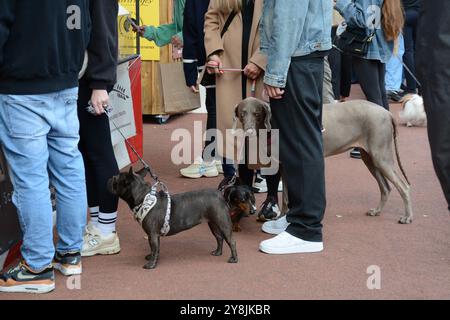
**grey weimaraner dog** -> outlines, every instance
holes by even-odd
[[[395,120],[390,112],[373,103],[363,100],[353,100],[348,102],[329,104],[324,105],[323,111],[324,141],[324,153],[325,157],[336,155],[347,151],[358,146],[361,150],[362,159],[378,183],[381,194],[381,199],[377,208],[371,209],[366,213],[370,216],[378,216],[384,208],[391,190],[388,180],[395,186],[404,201],[405,209],[405,215],[400,218],[399,223],[404,224],[411,223],[413,216],[410,192],[410,184],[401,163],[397,143],[397,129]],[[248,98],[236,106],[234,118],[236,127],[238,118],[241,123],[246,134],[257,134],[258,130],[267,128],[271,115],[269,104],[254,98]],[[395,163],[395,156],[397,160],[402,175],[397,172]]]

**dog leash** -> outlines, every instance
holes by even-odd
[[[222,67],[221,69],[219,66],[211,65],[206,65],[206,68],[217,69],[220,71],[225,72],[233,72],[240,73],[244,72],[244,69],[236,68]],[[256,96],[256,79],[254,79],[253,81],[252,79],[251,92],[251,97],[255,98]],[[205,72],[207,72],[206,70]]]
[[[402,64],[404,68],[411,77],[412,77],[419,87],[422,87],[421,83],[414,74],[411,70],[406,64],[403,60],[404,59],[400,59],[399,55],[395,55],[395,56]]]
[[[108,106],[104,106],[105,113],[112,124],[122,137],[127,145],[137,157],[144,167],[144,168],[150,175],[155,182],[152,186],[150,192],[146,196],[142,204],[133,209],[134,216],[135,218],[141,226],[145,218],[151,210],[156,205],[157,201],[156,195],[158,188],[162,190],[167,198],[167,205],[166,212],[163,225],[161,231],[161,236],[166,236],[170,231],[171,202],[171,197],[169,191],[167,187],[163,182],[159,180],[158,176],[154,173],[152,169],[139,154],[131,143],[127,140],[125,136],[118,126],[114,121],[111,116],[112,108]]]

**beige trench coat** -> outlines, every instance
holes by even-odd
[[[237,14],[222,39],[220,35],[224,25],[228,17],[228,14],[223,14],[213,7],[213,2],[212,0],[209,9],[205,17],[205,44],[206,52],[208,56],[217,51],[221,51],[220,55],[224,68],[241,68],[242,52],[243,21],[241,13]],[[223,137],[223,143],[218,142],[217,151],[220,156],[225,156],[229,159],[236,160],[240,149],[239,143],[233,143],[234,140],[242,140],[239,138],[235,138],[230,134],[233,124],[233,119],[235,107],[242,99],[242,74],[227,72],[216,77],[217,115],[217,127]],[[267,62],[266,56],[260,52],[260,42],[259,27],[263,6],[263,0],[255,0],[254,14],[249,43],[249,62],[252,62],[263,70],[265,70]],[[264,73],[263,71],[257,80],[256,89],[256,97],[261,99],[264,87],[263,82]],[[252,80],[247,81],[247,95],[251,96],[251,90]]]

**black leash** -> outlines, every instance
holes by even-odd
[[[114,121],[110,116],[111,109],[109,112],[105,108],[105,113],[108,117],[110,121],[111,122],[122,137],[127,145],[137,157],[138,159],[144,167],[144,168],[150,175],[155,182],[160,182],[160,181],[157,175],[155,174],[150,165],[145,162],[145,161],[139,154],[134,147],[128,140],[120,129]]]

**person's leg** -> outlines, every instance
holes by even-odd
[[[341,90],[340,86],[341,78],[341,62],[342,60],[340,51],[335,48],[333,48],[330,52],[328,58],[330,65],[332,78],[332,82],[333,92],[335,99],[339,100],[340,98],[340,94]],[[337,27],[333,25],[332,30],[332,39],[334,39],[336,35],[336,31]]]
[[[253,184],[254,174],[254,170],[249,169],[247,165],[245,164],[240,164],[238,167],[239,178],[242,184],[247,186],[251,189]]]
[[[387,95],[393,101],[397,102],[401,100],[402,96],[400,93],[400,90],[403,78],[403,63],[402,65],[404,50],[404,42],[403,37],[401,34],[398,39],[398,48],[397,52],[394,52],[392,56],[386,65],[386,74],[385,79]]]
[[[280,129],[280,155],[289,195],[289,203],[290,209],[287,215],[287,220],[292,224],[285,230],[290,234],[303,240],[315,242],[322,242],[322,222],[326,205],[323,145],[321,121],[322,109],[322,101],[323,69],[324,63],[322,58],[294,58],[290,66],[285,94],[281,100],[272,100],[271,105],[274,129]]]
[[[378,74],[379,84],[379,88],[382,98],[382,106],[387,110],[391,109],[390,108],[389,103],[387,98],[386,89],[385,79],[386,71],[386,66],[384,63],[378,62]]]
[[[92,139],[92,133],[90,129],[93,125],[89,125],[92,120],[92,116],[85,110],[91,97],[92,91],[87,84],[80,83],[78,97],[78,115],[80,126],[80,136],[79,149],[83,157],[85,171],[87,195],[89,210],[89,215],[90,217],[88,226],[92,226],[97,227],[100,210],[100,201],[97,192],[95,174],[95,167],[88,155],[89,149],[89,140]]]
[[[384,83],[384,74],[382,79],[380,79],[380,62],[375,60],[369,60],[357,57],[353,57],[353,64],[354,70],[359,82],[362,89],[368,101],[375,103],[383,107],[385,103],[383,99],[382,89],[385,93],[385,88],[380,88],[380,83]]]
[[[220,173],[215,160],[216,152],[216,139],[207,134],[204,144],[203,152],[201,156],[197,155],[193,163],[187,167],[180,170],[180,174],[185,177],[195,179],[203,177],[217,177]],[[214,87],[206,90],[207,123],[206,128],[207,130],[216,129],[216,92]]]
[[[405,49],[404,58],[404,62],[411,72],[415,75],[415,29],[417,24],[418,18],[418,14],[417,10],[407,10],[405,13],[405,26],[403,31],[404,37]],[[407,93],[416,93],[417,85],[414,79],[406,69],[405,71],[405,75],[407,86]]]
[[[434,167],[442,187],[450,211],[450,125],[450,109],[448,101],[450,100],[450,91],[448,87],[448,81],[445,81],[446,76],[441,75],[439,81],[428,82],[421,79],[424,100],[424,104],[427,115],[428,127],[428,133]]]
[[[267,195],[266,199],[262,205],[261,209],[258,213],[258,220],[263,221],[272,220],[278,218],[281,214],[278,203],[278,188],[281,178],[280,170],[276,174],[272,175],[267,175],[263,177],[266,179],[267,185]]]
[[[49,95],[19,96],[0,95],[0,138],[9,167],[14,188],[13,201],[17,209],[20,223],[23,234],[23,241],[21,249],[22,256],[26,263],[34,270],[40,271],[48,267],[51,263],[54,255],[52,205],[51,205],[47,167],[48,157],[47,135],[50,129],[47,118],[52,113]]]
[[[206,99],[207,119],[207,123],[206,127],[207,131],[216,129],[216,93],[215,88],[207,88],[206,91]],[[210,150],[213,148],[211,152],[204,152],[203,157],[204,161],[210,162],[214,160],[216,154],[215,141],[215,137],[211,137],[207,136],[205,142],[205,151]]]
[[[334,102],[335,98],[333,91],[332,80],[332,72],[330,66],[330,62],[329,64],[327,56],[324,60],[324,74],[323,95],[323,103],[325,104],[329,104]]]
[[[59,239],[57,246],[57,252],[61,254],[81,252],[83,241],[83,234],[86,223],[87,203],[85,174],[82,156],[78,148],[79,138],[79,124],[77,114],[77,97],[78,88],[74,88],[62,91],[55,95],[52,100],[52,112],[53,116],[50,122],[52,127],[48,135],[49,157],[48,168],[50,175],[52,185],[55,187],[57,195],[57,228]]]
[[[80,119],[80,147],[86,167],[86,175],[88,194],[88,202],[90,209],[91,218],[95,219],[95,209],[98,208],[98,223],[89,223],[84,239],[84,243],[82,253],[83,256],[90,256],[98,254],[114,254],[120,252],[120,244],[116,229],[118,202],[118,197],[110,193],[107,189],[107,182],[112,177],[119,174],[119,170],[112,145],[109,120],[108,116],[104,114],[97,116],[90,114],[85,108],[90,98],[92,92],[85,82],[80,83],[80,93],[78,103],[78,112]]]
[[[350,95],[352,83],[352,79],[353,67],[352,63],[353,59],[351,55],[347,54],[341,54],[341,68],[340,89],[340,96],[341,100],[349,97]]]

